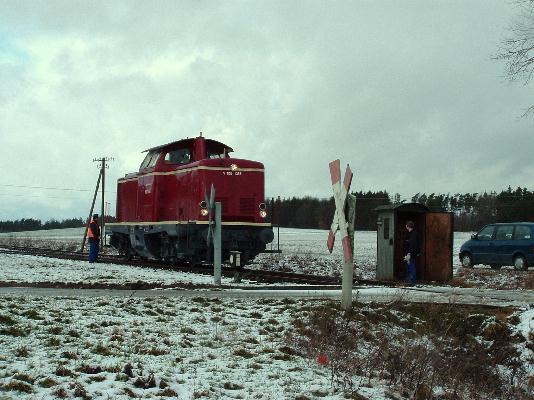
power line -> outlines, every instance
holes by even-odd
[[[70,188],[63,188],[51,187],[31,186],[19,185],[7,184],[3,184],[5,185],[0,185],[0,187],[9,187],[18,188],[33,189],[48,190],[69,191],[88,192],[92,191],[88,189]],[[107,191],[107,190],[104,192],[113,193],[117,193],[114,191]]]

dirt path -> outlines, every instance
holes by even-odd
[[[44,288],[32,287],[1,287],[0,295],[62,297],[177,297],[240,298],[304,298],[327,299],[340,299],[341,290],[322,290],[298,289],[283,290],[249,289],[209,289],[197,290],[175,289],[132,290],[100,289]],[[353,295],[354,301],[365,302],[390,302],[399,301],[425,303],[473,304],[497,307],[526,307],[534,305],[534,290],[505,290],[462,288],[440,287],[393,288],[375,287],[354,287]]]

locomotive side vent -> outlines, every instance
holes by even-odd
[[[243,214],[254,214],[255,210],[254,205],[254,198],[240,198],[240,213]]]

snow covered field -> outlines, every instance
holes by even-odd
[[[280,228],[280,243],[281,255],[260,255],[256,260],[256,265],[261,265],[265,263],[274,264],[280,268],[290,271],[320,274],[325,275],[339,275],[342,256],[342,251],[339,239],[335,243],[333,254],[329,253],[326,246],[327,231],[321,230]],[[83,228],[69,228],[71,229],[10,233],[0,233],[0,240],[7,241],[11,238],[15,239],[19,242],[30,244],[47,245],[51,247],[58,247],[69,248],[74,250],[79,248],[84,232]],[[376,231],[356,231],[355,236],[355,263],[364,278],[374,277],[376,261]],[[454,236],[454,257],[453,261],[455,269],[460,265],[457,256],[460,246],[470,237],[470,233],[458,232]],[[272,245],[267,246],[269,250],[278,248],[278,235],[275,229],[275,239]]]
[[[432,390],[437,398],[448,399],[455,384],[459,399],[473,399],[475,394],[485,396],[476,398],[508,399],[513,392],[517,399],[527,399],[527,385],[533,374],[533,309],[511,314],[501,313],[498,319],[484,311],[445,306],[433,310],[427,307],[359,305],[355,314],[345,317],[332,303],[314,300],[268,299],[167,298],[81,297],[75,298],[3,295],[0,309],[0,399],[96,398],[101,399],[149,398],[210,399],[410,399],[416,391]],[[487,365],[481,365],[476,377],[448,374],[448,362],[458,362],[457,357],[465,357],[470,362],[476,362],[478,356],[487,363],[501,362],[501,367],[489,370]],[[346,317],[348,334],[339,330]],[[470,383],[478,380],[485,386],[478,389]],[[420,375],[420,384],[414,385],[415,370]],[[508,383],[512,367],[514,371],[513,386]],[[392,361],[406,372],[394,371]],[[415,361],[418,370],[406,366]],[[440,326],[446,323],[449,328],[445,333]],[[436,322],[434,316],[437,312],[442,316]],[[504,347],[507,359],[501,359]]]
[[[51,399],[55,398],[116,399],[142,398],[217,399],[411,399],[430,390],[436,399],[530,399],[534,394],[534,307],[492,309],[455,303],[418,306],[405,302],[408,296],[401,296],[386,303],[357,303],[354,313],[346,315],[339,310],[337,301],[307,299],[241,298],[218,296],[214,293],[171,297],[156,294],[149,297],[35,295],[29,290],[24,294],[0,294],[0,399]],[[117,284],[140,281],[165,285],[209,285],[213,278],[173,271],[110,265],[0,253],[0,282],[72,282]],[[282,229],[280,233],[283,255],[261,255],[254,265],[259,268],[275,264],[277,268],[290,271],[338,275],[342,253],[337,242],[334,256],[329,254],[325,247],[326,231]],[[83,234],[81,228],[3,235],[4,240],[14,236],[26,243],[77,249]],[[364,277],[373,277],[376,258],[376,232],[356,232],[356,263]],[[482,284],[513,281],[518,276],[515,272],[476,268],[473,273]],[[456,253],[469,233],[456,233],[454,245]],[[455,275],[459,280],[467,270],[459,268],[455,258]],[[223,284],[232,282],[223,276]]]

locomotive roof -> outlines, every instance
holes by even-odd
[[[159,150],[163,148],[172,146],[180,144],[183,145],[193,145],[193,143],[199,138],[186,138],[188,139],[184,139],[158,146],[144,150],[143,152],[147,152],[152,151]],[[223,143],[210,139],[205,139],[206,143],[207,146],[214,145],[216,145],[221,146],[226,148],[228,153],[233,151],[233,149]]]

